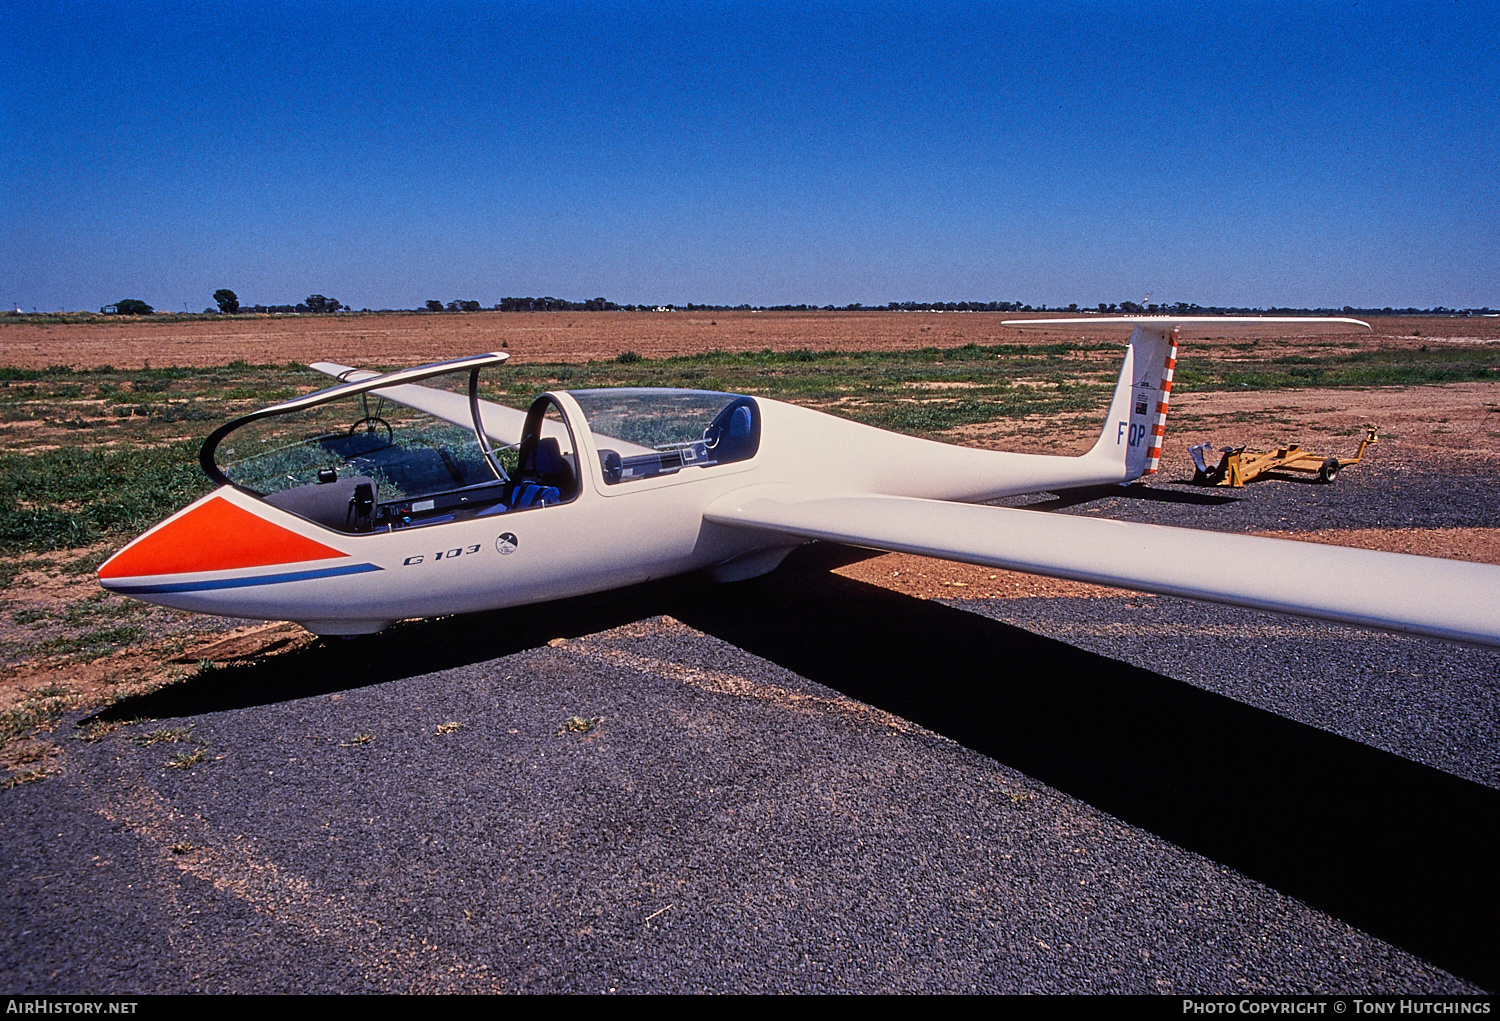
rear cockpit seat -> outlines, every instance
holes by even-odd
[[[526,473],[527,479],[549,488],[556,488],[558,495],[552,502],[564,502],[577,496],[577,474],[572,455],[562,455],[559,441],[555,436],[541,439],[537,446],[534,473]]]

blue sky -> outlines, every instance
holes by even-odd
[[[414,307],[424,301],[536,295],[642,302],[881,304],[895,300],[1010,300],[1053,305],[1142,299],[1254,306],[1500,306],[1500,15],[1492,2],[1151,4],[649,3],[44,3],[10,0],[0,8],[0,301],[28,309],[91,308],[126,297],[198,312],[225,286],[247,303],[286,304],[318,292],[357,307]]]

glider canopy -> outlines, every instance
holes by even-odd
[[[715,392],[643,388],[568,391],[566,401],[551,393],[539,396],[525,411],[507,406],[508,388],[485,378],[482,370],[501,364],[508,356],[496,353],[382,374],[323,363],[314,367],[338,375],[344,383],[245,415],[216,430],[204,444],[199,460],[212,479],[329,528],[350,533],[385,531],[571,502],[581,494],[580,451],[591,447],[605,487],[753,457],[759,445],[761,416],[754,398]]]

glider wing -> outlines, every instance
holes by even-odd
[[[413,384],[404,384],[381,388],[377,395],[463,428],[473,428],[473,423],[467,394]],[[519,444],[528,412],[481,399],[478,403],[483,430],[491,441],[502,446]],[[353,383],[377,377],[378,373],[329,362],[318,362],[309,366],[315,370]],[[616,438],[600,436],[624,456],[653,453],[651,449]],[[548,420],[543,426],[543,436],[560,435],[561,426]]]
[[[799,496],[787,487],[750,487],[722,498],[708,508],[704,518],[715,523],[759,528],[807,539],[819,539],[1226,604],[1500,648],[1500,566],[1208,531],[996,507],[907,498],[863,495]],[[1225,563],[1274,563],[1274,571],[1227,571]]]

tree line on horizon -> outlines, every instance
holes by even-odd
[[[1492,314],[1490,307],[1475,308],[1358,307],[1352,306],[1315,308],[1212,306],[1183,302],[1170,303],[1102,302],[1090,307],[1072,303],[1065,306],[1032,305],[1018,301],[892,301],[883,306],[817,304],[749,305],[699,304],[618,304],[601,297],[578,301],[547,297],[507,297],[488,308],[475,300],[429,300],[418,309],[363,309],[359,312],[400,312],[443,313],[488,311],[519,312],[676,311],[699,312],[753,311],[835,311],[976,312],[1159,315],[1346,315]],[[337,300],[313,293],[296,305],[242,305],[234,291],[223,287],[212,295],[218,307],[204,308],[204,314],[272,313],[285,314],[326,314],[357,311]],[[103,314],[154,315],[154,308],[140,299],[125,299],[100,309]]]

